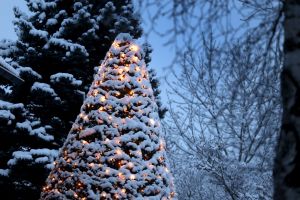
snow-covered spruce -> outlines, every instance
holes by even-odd
[[[161,136],[157,108],[144,61],[142,49],[135,44],[130,35],[121,33],[116,39],[95,76],[87,97],[65,143],[60,151],[59,157],[55,162],[55,166],[48,178],[41,194],[41,199],[122,199],[174,199],[174,190],[166,158],[165,145]]]

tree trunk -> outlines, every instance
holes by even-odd
[[[293,200],[300,199],[300,0],[285,0],[284,5],[285,20],[284,23],[285,34],[284,43],[284,64],[281,76],[281,90],[283,109],[282,125],[275,159],[274,174],[274,200]]]

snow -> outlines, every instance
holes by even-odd
[[[0,101],[0,109],[5,109],[9,110],[14,109],[20,109],[24,108],[24,105],[21,103],[14,104],[14,103],[9,102],[1,100]]]
[[[0,89],[3,90],[6,95],[7,95],[11,94],[13,90],[11,88],[13,87],[9,85],[0,85]]]
[[[51,18],[47,20],[46,25],[48,26],[52,26],[57,24],[58,22],[56,19],[52,18]]]
[[[16,51],[18,50],[16,46],[14,41],[9,40],[5,39],[4,39],[0,41],[0,57],[3,56],[1,57],[6,57],[10,55],[11,55],[11,53]]]
[[[43,91],[43,92],[51,94],[51,96],[57,96],[57,95],[53,89],[52,89],[50,85],[45,83],[36,82],[32,85],[31,90],[32,91]]]
[[[51,83],[62,82],[60,81],[66,80],[72,84],[70,85],[79,86],[83,83],[81,82],[83,81],[75,79],[73,75],[68,73],[58,73],[50,76]]]
[[[27,67],[19,67],[17,70],[19,74],[27,74],[25,73],[29,74],[37,79],[37,80],[42,79],[42,76],[32,69],[33,68]]]
[[[35,128],[31,128],[35,125],[35,122],[31,122],[27,120],[26,121],[19,123],[19,121],[16,125],[17,128],[27,130],[27,133],[28,131],[29,135],[36,136],[45,141],[50,141],[54,140],[54,137],[51,135],[49,135],[44,127]]]
[[[84,46],[80,45],[81,44],[76,44],[72,42],[66,41],[68,40],[57,38],[51,38],[48,42],[44,47],[44,49],[48,49],[49,45],[59,46],[67,50],[67,51],[74,52],[78,50],[83,54],[86,56],[90,56],[89,55],[87,51]]]
[[[9,175],[10,170],[8,169],[0,169],[0,176],[3,176],[8,177]]]
[[[31,29],[29,33],[34,36],[45,39],[47,39],[48,35],[48,32],[46,31],[34,29]]]
[[[10,65],[0,56],[0,68],[2,66],[3,67],[7,70],[12,73],[16,76],[18,76],[18,74],[19,74],[17,70],[15,69]]]
[[[29,151],[15,151],[13,154],[13,158],[9,160],[7,164],[10,166],[16,165],[17,164],[19,160],[36,161],[34,162],[38,164],[43,163],[41,164],[48,163],[46,166],[47,167],[52,167],[54,161],[58,155],[58,151],[56,150],[47,149],[43,148],[45,149],[32,149]]]
[[[5,119],[10,120],[13,119],[11,120],[15,119],[15,117],[10,111],[6,110],[0,110],[0,119]]]

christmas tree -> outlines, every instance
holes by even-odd
[[[120,34],[114,42],[95,76],[87,97],[75,122],[72,127],[67,139],[60,151],[59,157],[55,162],[55,166],[48,178],[40,199],[135,199],[139,198],[160,199],[174,199],[174,191],[166,158],[165,145],[160,133],[160,127],[157,107],[143,58],[144,54],[140,47],[136,45],[129,34]]]

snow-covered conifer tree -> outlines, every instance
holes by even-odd
[[[120,34],[114,42],[95,76],[87,97],[75,122],[72,127],[67,139],[60,151],[59,157],[55,162],[55,166],[48,178],[40,199],[142,199],[173,199],[175,195],[166,158],[165,145],[160,132],[160,125],[158,112],[145,63],[143,58],[144,54],[140,47],[136,45],[129,34]]]

